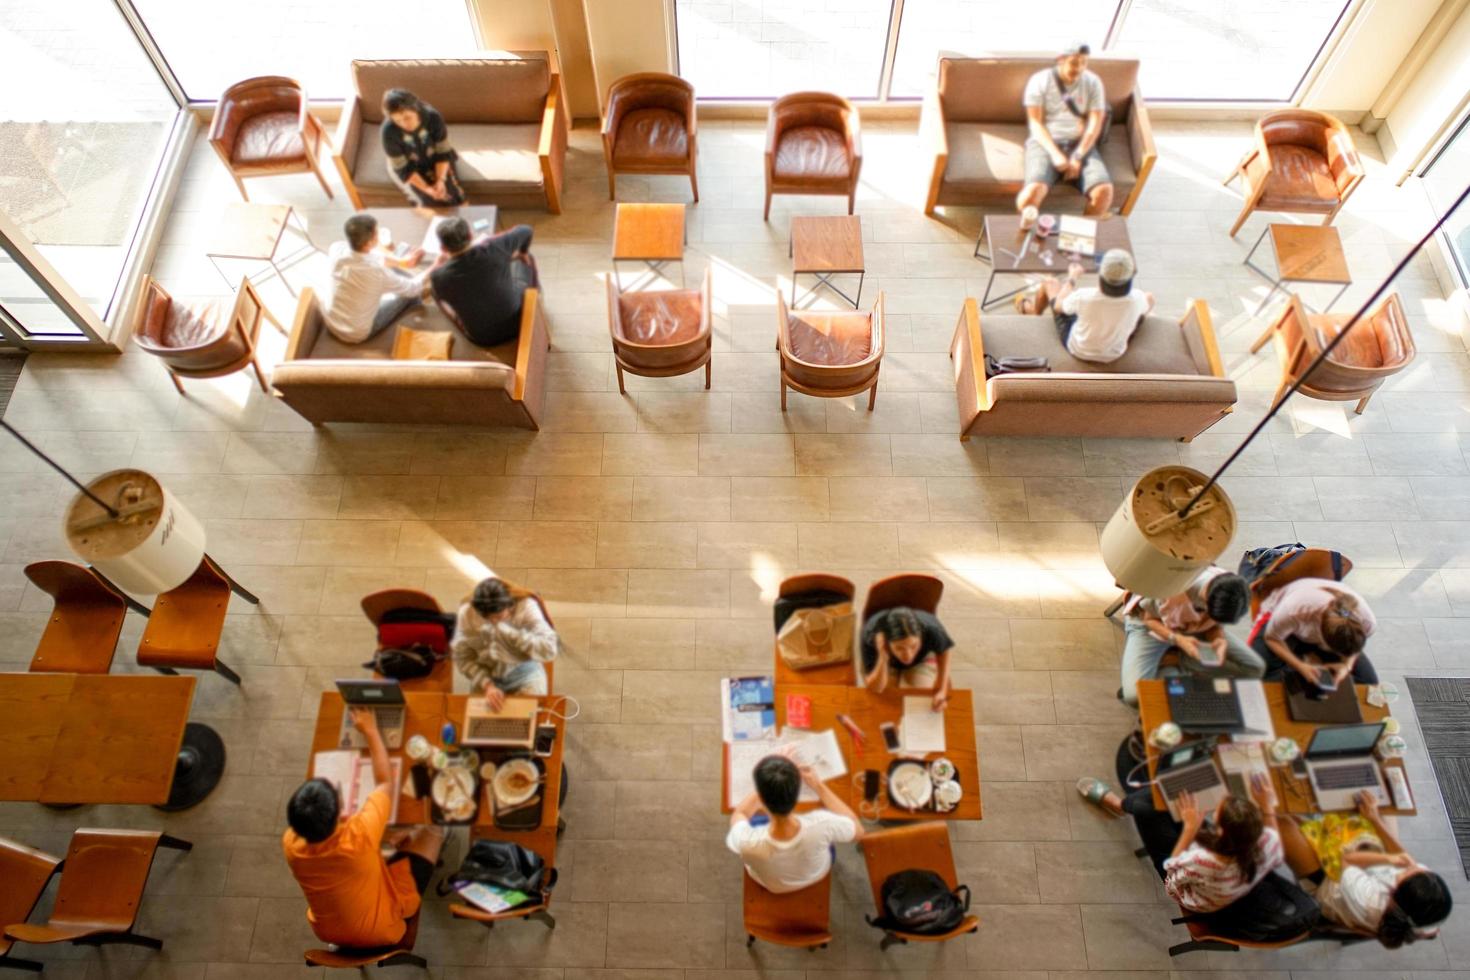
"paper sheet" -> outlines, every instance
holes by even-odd
[[[1241,709],[1244,730],[1232,735],[1232,742],[1251,742],[1270,741],[1274,739],[1274,729],[1262,682],[1254,679],[1240,679],[1235,681],[1235,688]]]
[[[931,695],[915,697],[904,696],[903,715],[900,727],[900,743],[905,753],[919,753],[942,752],[946,750],[943,712],[934,712]]]
[[[730,757],[729,776],[729,799],[733,807],[754,791],[753,769],[766,756],[779,753],[788,745],[794,746],[793,761],[812,766],[823,781],[845,775],[848,771],[833,729],[812,733],[787,729],[779,738],[760,741],[739,741],[728,743]],[[812,789],[803,784],[800,801],[813,802],[819,798]]]

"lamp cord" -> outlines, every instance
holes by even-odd
[[[1297,392],[1315,369],[1333,352],[1403,271],[1470,195],[1469,184],[1453,203],[1410,250],[1336,335],[1289,387],[1212,475],[1198,493],[1194,494],[1176,514],[1182,521],[1217,483],[1219,479],[1277,414],[1289,398]]]
[[[45,462],[72,484],[82,493],[109,514],[112,518],[117,519],[120,515],[116,509],[108,504],[74,477],[59,464],[31,442],[7,422],[0,418],[0,425],[34,454]]]

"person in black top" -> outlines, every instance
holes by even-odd
[[[955,643],[934,614],[905,607],[894,607],[873,614],[864,624],[861,636],[865,686],[876,692],[883,692],[894,679],[899,687],[933,689],[933,706],[936,711],[943,710],[950,697],[950,651]]]
[[[448,139],[447,128],[440,113],[407,90],[394,88],[385,93],[383,101],[384,120],[381,126],[381,137],[390,175],[415,205],[437,208],[454,207],[464,203],[465,198],[454,170],[457,155]]]
[[[533,233],[531,227],[523,224],[502,233],[473,240],[470,227],[464,219],[455,217],[440,222],[436,230],[442,251],[438,264],[429,274],[432,291],[441,308],[472,344],[490,348],[518,337],[521,312],[525,290],[536,285],[536,275],[528,252]]]

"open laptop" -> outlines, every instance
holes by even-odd
[[[1356,688],[1351,679],[1345,679],[1334,691],[1326,692],[1308,682],[1297,672],[1289,671],[1285,679],[1288,711],[1293,721],[1333,725],[1362,723],[1361,708]]]
[[[507,697],[500,712],[491,711],[487,699],[481,697],[467,698],[464,718],[459,738],[463,745],[478,747],[514,747],[531,748],[534,743],[539,703],[533,698]]]
[[[374,712],[379,730],[388,749],[397,749],[402,746],[406,717],[406,703],[398,681],[390,679],[373,680],[355,679],[334,681],[345,703],[337,742],[343,748],[367,748],[366,738],[353,726],[348,708],[371,708]]]
[[[1164,681],[1171,719],[1185,732],[1210,734],[1239,732],[1245,728],[1240,701],[1233,682],[1227,678],[1170,677]]]
[[[1169,752],[1163,753],[1158,761],[1154,779],[1165,800],[1171,817],[1179,819],[1176,798],[1185,792],[1192,792],[1200,813],[1209,814],[1230,791],[1214,758],[1212,741],[1202,740],[1182,745]]]
[[[1382,773],[1373,751],[1386,726],[1382,722],[1351,725],[1325,726],[1316,730],[1304,754],[1304,760],[1319,808],[1324,811],[1343,811],[1356,809],[1355,795],[1364,790],[1372,792],[1381,805],[1392,805]]]

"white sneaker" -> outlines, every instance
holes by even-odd
[[[1020,217],[1020,229],[1023,231],[1029,231],[1036,223],[1039,217],[1039,211],[1037,207],[1033,206],[1026,206],[1022,211]]]

